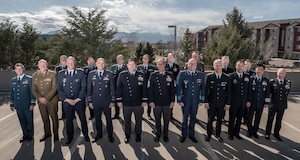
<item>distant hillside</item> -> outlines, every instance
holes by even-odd
[[[172,41],[172,36],[170,35],[165,35],[158,33],[140,33],[136,32],[132,33],[120,32],[115,35],[115,39],[120,39],[124,42],[130,41],[145,42],[155,43],[159,41],[165,42]],[[48,39],[54,34],[59,33],[59,31],[52,31],[41,35],[43,38]]]

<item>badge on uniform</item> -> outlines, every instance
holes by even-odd
[[[262,84],[263,86],[267,86],[267,82],[265,81],[263,81]]]
[[[62,81],[63,81],[63,86],[65,86],[67,81],[66,77],[65,79],[64,77]]]
[[[92,80],[96,80],[97,79],[95,74],[92,78]]]
[[[249,78],[247,77],[245,77],[244,80],[245,82],[249,82]]]
[[[183,81],[185,85],[185,88],[187,88],[188,80],[185,80]]]
[[[170,86],[170,83],[167,83],[167,86]]]
[[[172,78],[169,76],[167,76],[166,79],[167,82],[172,82]]]
[[[142,76],[138,76],[138,81],[143,81],[143,77]]]
[[[75,79],[74,81],[78,83],[79,81],[79,79]]]
[[[108,75],[107,75],[102,79],[105,80],[109,80]]]
[[[214,84],[214,81],[210,81],[211,84]]]
[[[202,81],[200,77],[198,80],[197,78],[197,82],[199,85]]]
[[[235,78],[233,81],[234,84],[237,84],[237,80]]]
[[[221,86],[223,87],[227,85],[227,82],[221,82]]]
[[[49,78],[44,79],[45,82],[50,82],[52,80]]]
[[[26,80],[21,83],[23,84],[28,84],[28,80]]]
[[[138,85],[143,85],[143,82],[138,82]]]
[[[288,89],[286,90],[290,89],[290,85],[286,84],[288,85],[285,85],[285,89]]]

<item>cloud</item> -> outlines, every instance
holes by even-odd
[[[265,17],[261,15],[259,16],[254,16],[253,19],[261,19]]]

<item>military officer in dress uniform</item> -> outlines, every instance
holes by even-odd
[[[257,131],[258,131],[262,113],[264,107],[266,108],[270,102],[270,87],[269,80],[265,77],[263,76],[265,68],[266,67],[262,64],[257,64],[255,69],[256,75],[251,77],[250,80],[251,87],[249,95],[249,97],[251,105],[249,108],[248,122],[247,126],[248,128],[248,132],[247,136],[251,138],[252,136],[258,139]],[[255,113],[254,125],[253,122],[253,117]]]
[[[58,133],[58,114],[57,116],[58,108],[58,101],[59,99],[57,91],[57,75],[55,72],[48,69],[48,64],[46,60],[42,59],[38,61],[38,66],[39,70],[33,74],[32,86],[32,90],[33,94],[37,100],[39,107],[40,112],[44,125],[44,135],[40,140],[40,142],[44,141],[49,137],[51,137],[51,133],[49,116],[51,117],[53,130],[54,140],[54,142],[59,140]]]
[[[12,78],[11,82],[10,103],[10,107],[11,111],[15,111],[16,110],[21,127],[23,132],[23,136],[21,140],[20,138],[20,143],[21,143],[26,140],[31,141],[33,138],[34,133],[33,116],[33,111],[35,104],[35,99],[32,93],[32,77],[24,74],[25,68],[23,64],[19,63],[18,62],[15,66],[15,72],[17,76]]]
[[[147,93],[147,84],[144,73],[137,71],[136,70],[136,64],[134,60],[130,59],[129,59],[127,64],[128,70],[124,71],[121,72],[118,78],[117,83],[117,87],[116,98],[118,106],[121,108],[123,107],[124,118],[125,124],[125,143],[129,143],[131,132],[131,116],[133,112],[135,116],[135,126],[136,142],[140,142],[141,140],[142,128],[142,121],[143,107],[147,104],[148,100]]]
[[[109,139],[110,143],[114,142],[113,133],[113,129],[111,115],[111,108],[114,107],[115,101],[115,83],[113,73],[110,71],[105,70],[106,64],[105,59],[101,58],[98,58],[96,63],[97,69],[90,72],[88,77],[87,86],[87,97],[89,105],[89,107],[93,109],[94,111],[96,123],[97,134],[93,142],[95,142],[103,136],[102,133],[102,112],[103,112],[106,118],[106,126]]]
[[[189,59],[188,64],[188,70],[184,70],[180,72],[177,78],[176,84],[177,102],[182,108],[183,117],[182,128],[182,132],[181,136],[180,141],[182,144],[184,142],[187,136],[195,143],[199,142],[198,141],[195,137],[194,129],[196,121],[196,117],[198,109],[198,105],[199,106],[204,102],[205,88],[205,84],[204,73],[196,70],[197,64],[196,60],[194,59]]]
[[[291,87],[291,81],[286,79],[285,80],[286,73],[285,69],[281,68],[277,70],[277,78],[273,79],[270,80],[271,92],[271,104],[269,107],[268,115],[268,119],[267,123],[266,130],[265,138],[269,140],[270,138],[271,131],[274,118],[274,117],[276,113],[276,119],[274,131],[274,136],[278,141],[282,141],[279,132],[281,128],[281,124],[285,109],[287,108],[287,97],[290,91]]]
[[[137,70],[144,73],[146,78],[146,82],[148,82],[149,77],[152,72],[154,72],[155,68],[154,66],[150,65],[149,64],[149,56],[148,54],[144,54],[142,58],[143,64],[141,64],[137,66]],[[151,108],[148,103],[147,113],[148,117],[149,120],[153,120],[151,116]]]
[[[231,106],[229,110],[229,119],[228,134],[228,138],[229,140],[233,140],[233,136],[234,136],[238,139],[242,139],[239,134],[240,130],[241,122],[244,113],[250,105],[248,94],[250,90],[250,78],[249,74],[244,72],[244,62],[242,61],[237,61],[236,64],[236,72],[235,72],[230,75],[231,83]]]
[[[84,67],[83,68],[84,72],[86,76],[86,78],[88,78],[89,72],[90,72],[97,69],[97,67],[95,65],[95,61],[93,57],[91,56],[89,56],[87,62],[88,65]],[[89,120],[92,120],[94,117],[94,113],[92,108],[90,107],[89,106],[90,115]]]
[[[163,125],[164,123],[163,132],[163,138],[164,142],[168,142],[169,140],[168,135],[170,116],[171,112],[171,108],[173,108],[175,99],[175,86],[174,82],[175,82],[173,74],[170,72],[166,72],[165,69],[165,63],[163,59],[159,59],[156,61],[156,65],[158,69],[158,71],[157,72],[151,73],[148,83],[148,89],[149,105],[154,108],[154,112],[156,128],[156,136],[154,139],[154,141],[158,142],[161,136],[162,131],[161,130],[161,118],[163,114]]]
[[[197,51],[193,51],[192,56],[192,58],[196,60],[197,62],[197,66],[196,70],[203,72],[205,71],[205,67],[203,62],[200,62],[199,58],[200,60],[200,56],[198,52]]]
[[[75,69],[75,64],[76,62],[74,57],[71,56],[67,58],[67,69],[60,71],[58,75],[58,92],[63,104],[66,116],[66,127],[68,139],[67,138],[66,144],[70,144],[72,142],[74,133],[73,120],[73,119],[75,115],[75,110],[78,115],[81,122],[81,126],[82,132],[85,138],[85,141],[89,142],[91,140],[89,139],[86,119],[85,110],[86,107],[85,104],[86,80],[85,75],[82,69],[76,68]]]
[[[165,66],[166,71],[173,73],[175,80],[175,84],[176,82],[176,81],[179,71],[180,73],[180,69],[179,65],[174,62],[174,55],[173,53],[169,53],[167,57],[167,62]],[[172,120],[176,119],[173,117],[173,108],[171,108],[171,120]]]
[[[122,56],[121,54],[116,57],[117,64],[112,65],[110,70],[112,71],[114,75],[115,83],[117,83],[117,80],[119,75],[122,71],[127,70],[127,66],[124,63],[124,59],[123,54]],[[120,109],[117,105],[116,103],[115,105],[115,114],[113,118],[114,119],[119,119]]]
[[[234,72],[234,69],[228,66],[229,64],[229,56],[223,56],[222,59],[222,72],[229,75],[230,74]]]
[[[67,68],[66,63],[67,56],[65,55],[61,55],[60,58],[60,64],[59,65],[55,67],[55,70],[57,74],[62,70],[66,69]],[[60,118],[59,119],[59,120],[63,120],[65,117],[65,113],[63,107],[63,105],[61,106],[62,108],[61,107],[62,111],[62,114]]]
[[[231,102],[231,84],[230,77],[222,72],[222,60],[220,59],[216,59],[213,63],[214,70],[215,72],[207,75],[205,94],[205,106],[208,110],[207,134],[205,140],[209,142],[212,134],[212,123],[215,117],[216,115],[217,117],[216,128],[216,138],[217,138],[219,142],[223,142],[223,140],[221,136],[220,137],[222,123],[222,119],[225,111],[229,110]]]

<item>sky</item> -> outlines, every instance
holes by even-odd
[[[174,28],[168,28],[169,25],[176,25],[178,31],[188,28],[194,33],[210,25],[220,25],[225,18],[226,14],[232,11],[233,7],[237,7],[242,13],[246,21],[250,22],[283,19],[300,18],[300,0],[0,0],[0,21],[9,18],[21,27],[24,22],[28,22],[34,25],[38,32],[43,33],[59,30],[65,25],[66,14],[64,9],[71,9],[72,6],[80,7],[86,13],[91,9],[97,8],[107,10],[105,14],[107,19],[110,19],[109,23],[109,27],[116,27],[119,32],[146,32],[166,34],[174,33]]]

